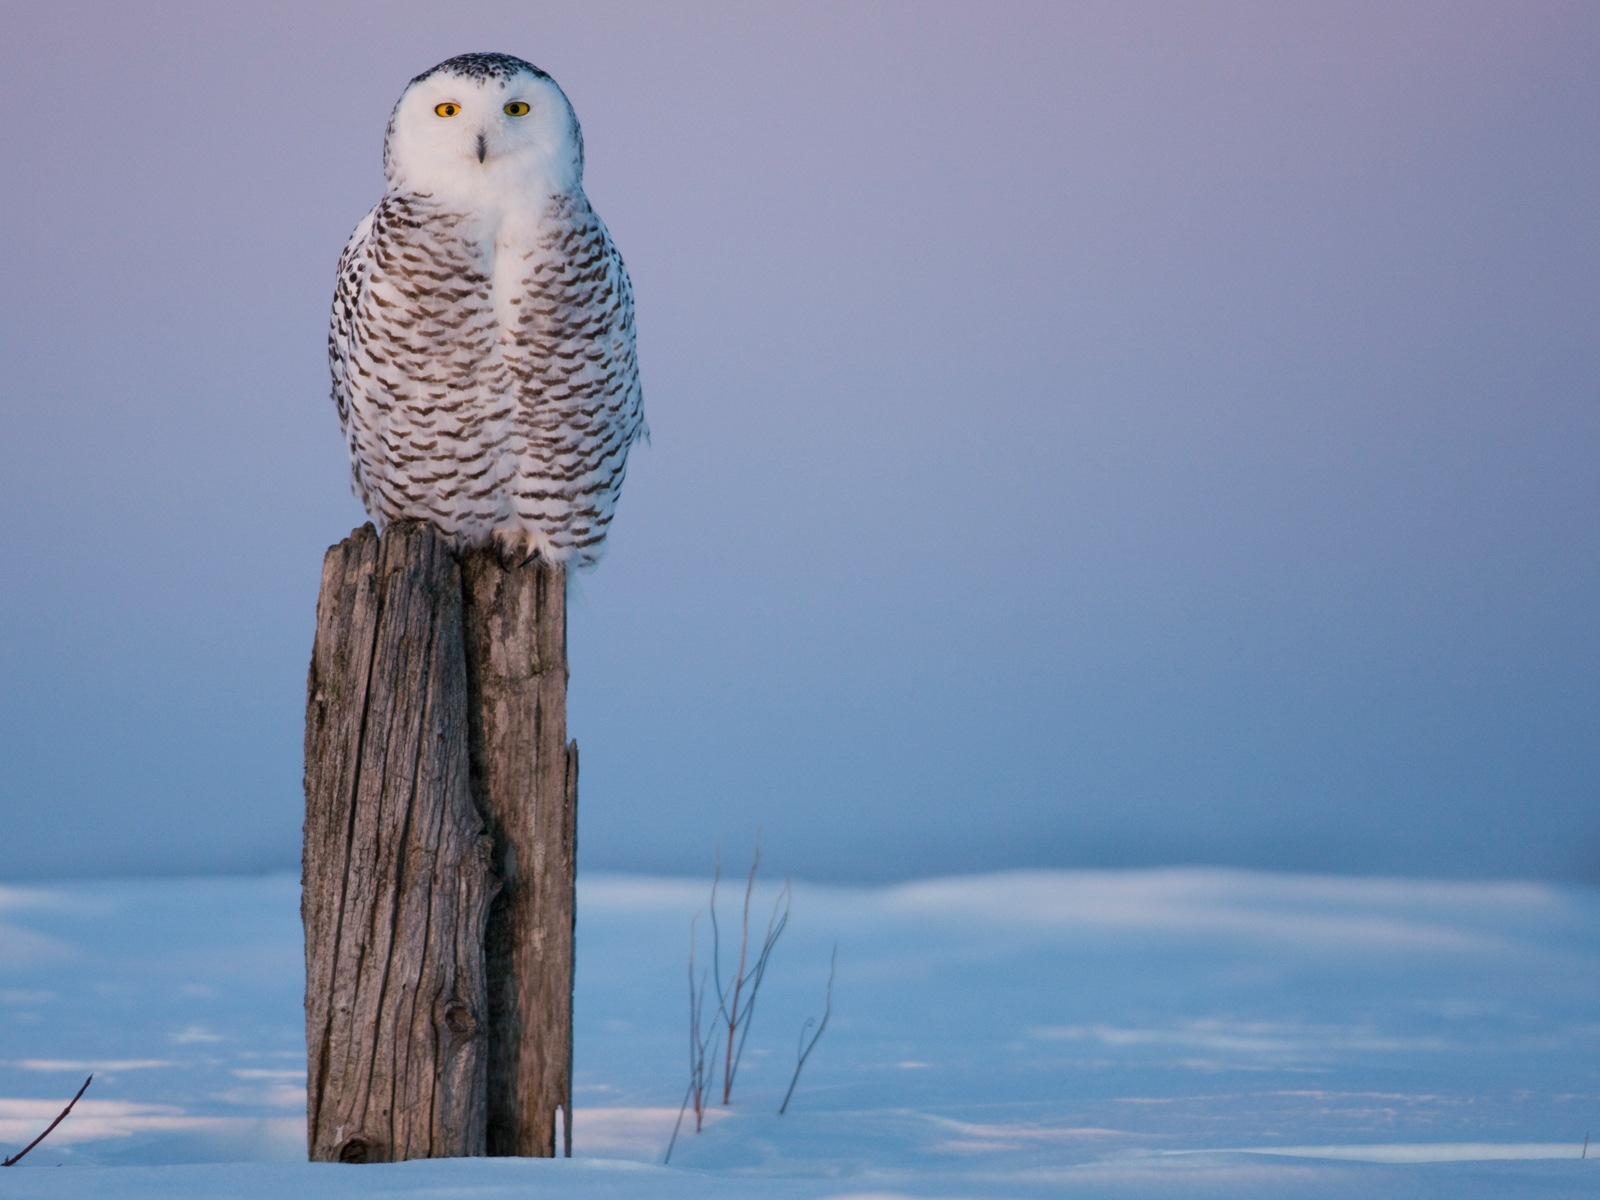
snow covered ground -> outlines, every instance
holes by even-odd
[[[0,887],[0,1145],[10,1154],[31,1138],[93,1069],[96,1079],[76,1111],[24,1162],[0,1176],[0,1196],[21,1198],[294,1197],[763,1197],[1451,1197],[1592,1196],[1600,1191],[1600,1163],[1580,1158],[1586,1132],[1600,1137],[1600,892],[1534,884],[1456,884],[1188,871],[1010,873],[869,889],[800,886],[763,993],[732,1106],[661,1162],[686,1079],[686,956],[690,919],[706,900],[705,882],[590,875],[580,887],[575,1160],[464,1160],[358,1167],[304,1164],[300,940],[297,880],[285,877]],[[839,955],[833,1017],[784,1117],[777,1116],[803,1019],[820,1013],[833,943]]]

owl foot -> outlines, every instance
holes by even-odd
[[[533,533],[523,529],[506,528],[493,530],[492,537],[493,545],[503,566],[509,570],[531,564],[540,554],[540,548]]]

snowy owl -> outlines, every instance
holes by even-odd
[[[623,481],[628,450],[646,432],[636,360],[632,287],[620,256],[582,189],[583,143],[579,123],[565,94],[549,75],[527,62],[504,54],[467,54],[450,59],[411,80],[392,112],[384,143],[386,195],[357,227],[340,259],[328,342],[334,398],[352,462],[353,489],[380,528],[390,520],[424,519],[455,538],[459,549],[494,544],[510,562],[538,555],[583,567],[596,561]]]

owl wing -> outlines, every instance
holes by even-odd
[[[512,368],[518,380],[519,424],[526,441],[523,469],[524,491],[517,499],[519,515],[538,518],[556,547],[573,554],[581,564],[595,560],[614,510],[631,444],[646,435],[637,358],[632,285],[622,259],[600,218],[582,201],[551,227],[544,253],[533,256],[525,282]]]
[[[375,207],[358,225],[340,255],[328,337],[328,352],[332,386],[332,395],[338,414],[342,431],[349,437],[352,394],[351,370],[355,347],[356,325],[372,257],[372,233],[378,211]]]
[[[330,326],[329,353],[334,399],[349,450],[355,494],[378,523],[404,517],[430,520],[447,532],[460,532],[465,525],[493,519],[497,508],[495,464],[483,462],[493,448],[480,369],[493,352],[494,320],[487,279],[471,260],[472,247],[454,232],[461,216],[438,212],[421,197],[391,193],[359,225],[342,254]]]

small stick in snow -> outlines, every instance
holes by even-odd
[[[93,1077],[92,1072],[74,1096],[41,1134],[15,1155],[0,1161],[0,1166],[7,1167],[13,1166],[50,1134],[71,1111],[88,1087]]]
[[[702,1131],[706,1104],[706,1091],[715,1068],[716,1048],[712,1044],[709,1064],[706,1055],[712,1029],[703,1029],[703,1019],[707,974],[702,970],[697,987],[695,973],[697,915],[691,921],[691,944],[688,968],[689,988],[690,1074],[688,1086],[663,1159],[663,1166],[669,1163],[686,1113],[692,1102],[695,1115],[695,1133]]]
[[[742,909],[740,949],[737,969],[724,987],[720,969],[720,928],[716,911],[716,896],[720,875],[720,854],[713,879],[710,912],[713,934],[713,981],[717,990],[718,1014],[727,1029],[727,1044],[724,1056],[723,1104],[728,1106],[750,1027],[760,988],[773,951],[787,924],[792,898],[792,887],[787,881],[775,902],[764,939],[753,966],[747,967],[750,944],[750,910],[755,880],[761,861],[759,834],[754,857],[747,881]]]
[[[837,943],[835,943],[830,960],[830,973],[827,988],[824,1013],[809,1041],[806,1040],[806,1032],[814,1022],[815,1018],[807,1018],[801,1030],[797,1064],[784,1099],[778,1111],[780,1115],[784,1115],[806,1061],[826,1027],[831,1013],[831,999],[836,969]]]
[[[1583,1148],[1579,1158],[1586,1159],[1587,1152],[1587,1148],[1589,1141],[1589,1132],[1586,1131],[1583,1144]]]

